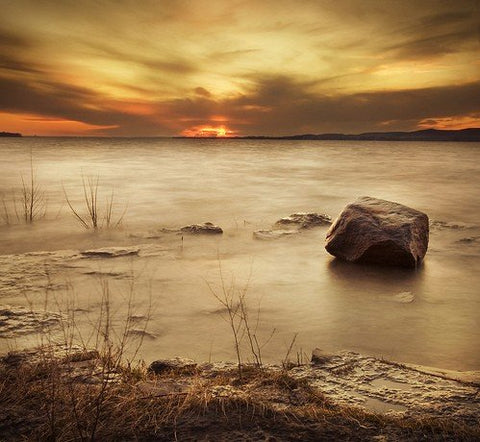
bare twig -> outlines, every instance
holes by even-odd
[[[128,207],[128,205],[125,206],[124,210],[116,220],[114,218],[114,203],[115,197],[113,189],[107,199],[103,208],[99,203],[99,176],[93,177],[88,177],[82,176],[83,200],[86,212],[82,213],[74,207],[68,196],[64,186],[63,190],[66,202],[74,216],[84,228],[96,230],[102,228],[115,228],[119,227],[123,220]]]

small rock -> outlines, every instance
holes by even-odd
[[[81,254],[83,257],[102,258],[111,258],[127,256],[134,255],[138,255],[140,249],[136,247],[129,248],[113,247],[107,247],[109,248],[104,248],[92,250],[82,251]]]
[[[184,233],[199,234],[222,234],[223,232],[222,228],[213,224],[208,222],[201,224],[195,224],[182,227],[180,231]]]
[[[331,361],[336,355],[327,353],[322,350],[318,348],[315,348],[312,352],[311,363],[315,365],[323,365]]]
[[[331,224],[332,220],[330,216],[325,214],[320,214],[312,212],[313,213],[295,213],[287,217],[282,218],[275,223],[279,226],[291,225],[295,226],[300,229],[306,229],[322,225],[327,225]]]
[[[164,359],[155,361],[150,364],[149,370],[157,374],[164,373],[170,371],[180,372],[185,373],[190,373],[194,371],[197,366],[196,362],[190,359],[184,358],[176,357],[172,359]]]
[[[479,240],[480,238],[480,237],[479,237],[471,236],[473,237],[468,237],[462,238],[457,241],[459,243],[464,243],[468,244],[473,243]]]

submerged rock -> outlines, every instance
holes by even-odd
[[[430,226],[432,230],[443,230],[447,229],[452,230],[463,230],[470,229],[478,227],[477,225],[461,222],[445,221],[437,220],[433,220],[430,222]]]
[[[298,233],[298,230],[282,230],[278,229],[280,230],[263,230],[255,231],[252,236],[256,239],[263,240],[272,240],[280,238],[286,236],[290,236]]]
[[[362,197],[353,203],[346,206],[327,233],[325,249],[331,254],[346,261],[361,262],[408,267],[416,267],[423,259],[427,251],[429,236],[429,223],[428,216],[421,212],[397,203],[370,197]]]
[[[196,224],[185,226],[180,229],[180,232],[184,233],[199,234],[222,234],[223,232],[222,228],[213,224],[209,222],[206,222],[202,224]]]
[[[197,368],[197,363],[193,360],[186,358],[176,357],[172,359],[165,359],[157,360],[151,363],[149,370],[157,374],[172,371],[183,373],[188,372],[192,372]]]
[[[108,248],[103,248],[92,250],[82,251],[81,254],[83,257],[102,258],[111,258],[127,256],[134,255],[138,255],[139,251],[138,247],[125,248],[119,247],[106,247]]]
[[[11,338],[20,335],[32,334],[43,331],[44,332],[47,328],[59,325],[62,319],[62,315],[61,314],[49,311],[35,311],[22,307],[12,307],[7,305],[0,309],[0,338]]]
[[[480,240],[480,236],[473,236],[471,237],[466,237],[462,238],[457,241],[459,243],[463,243],[468,244],[476,242],[479,240]]]
[[[331,224],[332,220],[330,216],[325,214],[320,214],[312,212],[313,213],[295,213],[287,217],[282,218],[276,222],[275,226],[294,226],[300,229],[306,229],[322,225],[327,225]]]
[[[127,331],[127,335],[130,336],[142,339],[143,338],[147,338],[153,340],[157,339],[158,336],[154,333],[149,332],[146,330],[142,328],[133,328]]]
[[[404,291],[406,292],[401,292],[393,296],[392,300],[395,302],[402,303],[412,303],[415,299],[415,295],[408,291]]]
[[[282,218],[276,222],[272,229],[268,230],[261,230],[253,232],[253,236],[255,239],[266,240],[272,240],[298,233],[302,230],[312,228],[318,226],[322,226],[331,224],[331,216],[324,214],[320,214],[312,212],[308,213],[302,213],[295,213],[287,217]]]

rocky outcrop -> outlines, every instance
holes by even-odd
[[[275,226],[293,226],[300,229],[306,229],[311,228],[316,226],[327,225],[331,224],[332,220],[330,216],[325,214],[311,213],[295,213],[287,217],[282,218],[276,222]]]
[[[346,206],[327,233],[325,249],[331,254],[346,261],[359,262],[408,267],[416,267],[423,259],[427,251],[429,236],[429,223],[428,216],[421,212],[397,203],[370,197],[362,197],[353,203]]]
[[[180,229],[180,232],[184,233],[197,234],[222,234],[223,232],[222,228],[213,224],[209,222],[206,222],[202,224],[196,224],[185,226]]]

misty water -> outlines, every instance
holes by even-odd
[[[138,356],[148,361],[178,355],[201,360],[235,359],[231,333],[222,308],[211,292],[222,294],[222,287],[246,290],[251,322],[263,347],[264,361],[277,362],[284,358],[293,337],[297,334],[292,355],[318,347],[328,351],[349,350],[400,361],[460,370],[480,370],[480,143],[453,143],[237,140],[23,138],[0,140],[0,216],[0,309],[5,309],[0,324],[0,353],[45,341],[46,330],[18,313],[18,322],[11,321],[14,312],[50,312],[54,326],[57,312],[65,318],[75,313],[76,330],[87,342],[108,290],[113,324],[120,327],[129,312],[132,338],[144,336]],[[318,227],[272,241],[254,240],[253,231],[270,228],[278,219],[295,212],[320,212],[336,217],[345,205],[363,195],[399,202],[429,214],[431,224],[429,249],[421,269],[413,270],[354,265],[337,261],[324,250],[326,227]],[[84,213],[82,178],[99,177],[99,206],[114,193],[113,220],[126,213],[118,229],[85,230],[73,216],[64,195],[79,212]],[[14,198],[19,212],[22,178],[29,181],[31,158],[37,183],[46,200],[46,216],[29,225],[16,221]],[[223,236],[180,235],[161,231],[208,221],[223,227]],[[103,249],[117,252],[122,249],[116,257],[81,252]],[[48,337],[60,340],[64,329],[53,326]]]

